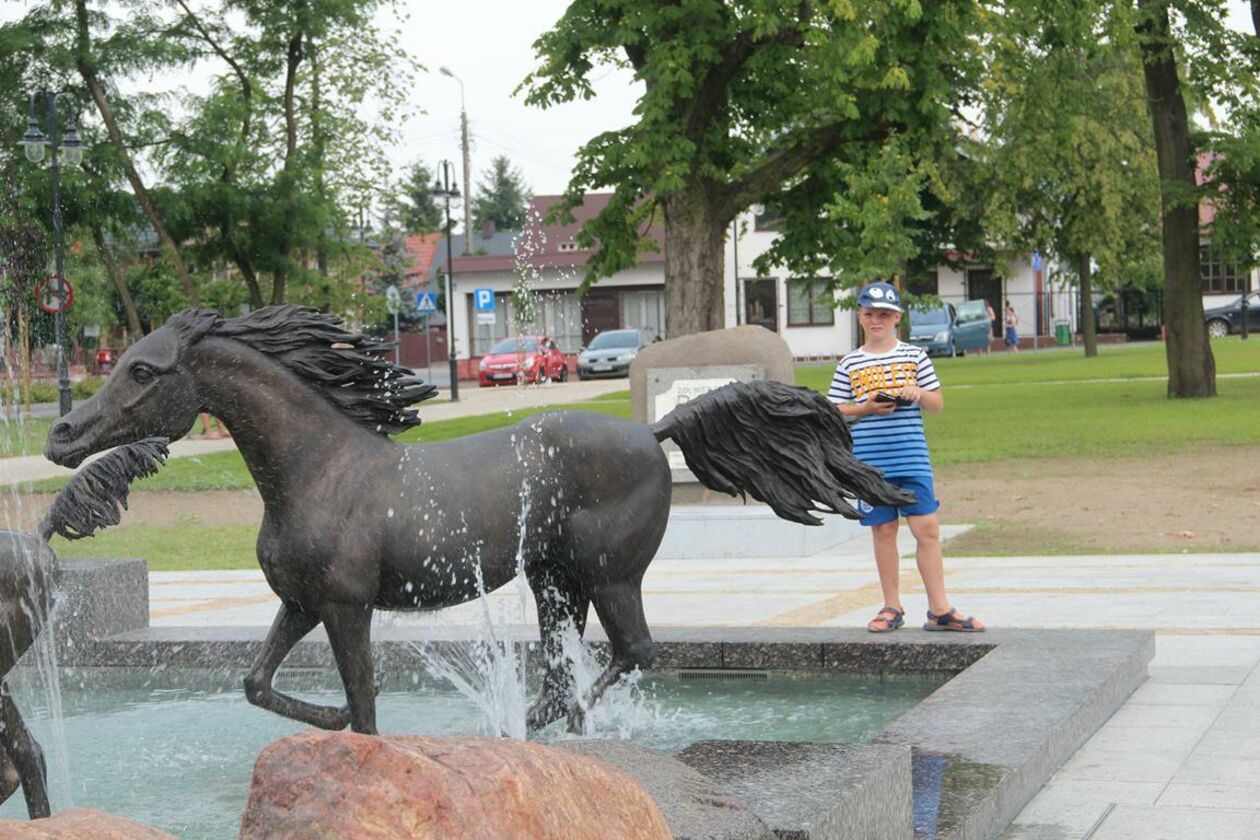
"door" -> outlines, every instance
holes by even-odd
[[[1248,330],[1250,334],[1255,334],[1260,333],[1260,292],[1254,292],[1245,296],[1245,302],[1247,306],[1247,316]]]
[[[745,324],[762,326],[772,331],[778,332],[778,281],[773,278],[745,279]]]
[[[595,335],[602,331],[619,329],[621,325],[619,300],[616,294],[587,294],[582,299],[582,346],[588,345]]]
[[[970,300],[983,300],[991,306],[994,312],[1000,314],[1003,310],[1001,280],[995,274],[993,269],[967,269],[967,295]],[[991,323],[992,336],[1002,337],[1002,327],[1001,318],[997,318]]]

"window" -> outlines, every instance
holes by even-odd
[[[509,337],[525,335],[549,335],[563,352],[576,353],[581,344],[581,316],[580,303],[573,292],[535,292],[534,317],[533,322],[517,323],[518,314],[512,300],[512,294],[499,292],[495,296],[495,323],[491,325],[478,323],[474,326],[473,356],[485,355],[495,343]]]
[[[1247,286],[1247,272],[1238,262],[1229,261],[1206,241],[1200,245],[1200,268],[1204,292],[1244,292]]]
[[[577,244],[571,240],[569,241],[558,243],[558,251],[563,252],[573,252],[577,250]]]
[[[775,231],[779,229],[782,218],[781,214],[778,214],[763,208],[763,212],[754,217],[754,231]]]
[[[824,279],[792,278],[787,282],[788,306],[788,326],[829,326],[834,324],[834,296],[831,291],[829,281]]]
[[[622,327],[646,330],[651,337],[663,336],[665,332],[665,296],[663,290],[650,290],[648,291],[629,291],[620,293],[620,302]]]

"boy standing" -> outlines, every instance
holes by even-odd
[[[899,595],[899,563],[897,540],[899,516],[904,515],[916,542],[916,561],[928,598],[926,630],[981,632],[985,626],[973,617],[963,616],[951,607],[946,595],[933,476],[921,412],[939,413],[944,408],[940,385],[930,360],[921,348],[899,341],[896,330],[902,314],[898,291],[890,284],[879,282],[867,285],[858,293],[859,322],[865,332],[865,343],[838,362],[828,396],[845,418],[858,418],[852,427],[855,457],[882,470],[887,481],[917,494],[916,504],[901,507],[871,506],[859,500],[860,523],[872,528],[875,558],[885,605],[867,625],[870,632],[890,632],[903,626],[904,614]]]

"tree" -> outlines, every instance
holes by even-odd
[[[1158,255],[1158,183],[1140,63],[1127,35],[1106,13],[1114,5],[1107,0],[1046,2],[1005,3],[1001,13],[991,16],[987,79],[981,89],[985,141],[971,145],[986,163],[987,231],[1000,249],[1010,252],[1041,251],[1074,268],[1084,309],[1083,329],[1086,357],[1098,355],[1092,306],[1095,281],[1112,289],[1135,279]]]
[[[512,166],[508,158],[501,155],[492,160],[490,169],[483,174],[483,180],[479,183],[472,210],[473,227],[480,229],[488,222],[493,222],[498,230],[519,230],[523,228],[529,200],[532,196],[521,172]]]
[[[861,266],[896,270],[904,256],[893,247],[910,239],[906,222],[927,217],[919,199],[933,172],[923,164],[922,146],[937,146],[973,77],[978,8],[970,0],[853,2],[767,4],[758,0],[695,0],[671,5],[639,0],[575,0],[555,26],[534,44],[540,65],[523,83],[529,104],[545,107],[594,95],[589,75],[600,62],[626,65],[643,87],[632,126],[598,135],[584,146],[557,217],[581,203],[586,190],[605,188],[614,192],[605,209],[584,227],[578,242],[599,249],[589,262],[585,285],[634,264],[638,249],[648,246],[640,231],[660,216],[665,228],[666,318],[670,336],[723,327],[723,245],[729,221],[753,202],[787,207],[781,257],[806,263],[843,245]]]
[[[442,211],[432,194],[433,172],[424,164],[423,160],[418,160],[407,169],[403,180],[393,197],[393,210],[396,214],[403,229],[410,233],[431,233],[441,229],[443,220]]]
[[[1198,195],[1195,172],[1196,158],[1191,142],[1189,119],[1178,71],[1168,0],[1137,0],[1138,18],[1135,28],[1140,39],[1146,87],[1161,181],[1161,201],[1164,283],[1164,321],[1168,370],[1168,395],[1172,397],[1215,397],[1215,363],[1205,327],[1200,269]]]

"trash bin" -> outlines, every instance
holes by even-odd
[[[1055,321],[1055,341],[1058,346],[1067,346],[1071,344],[1071,339],[1070,322],[1063,320]]]

